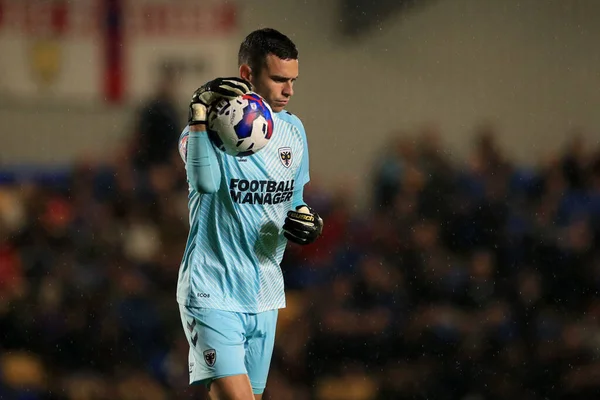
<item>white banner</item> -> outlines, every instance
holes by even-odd
[[[21,97],[33,97],[46,96],[88,98],[97,97],[102,70],[101,54],[98,50],[99,33],[97,0],[79,0],[75,2],[44,1],[38,0],[0,0],[0,93]]]
[[[178,90],[187,97],[203,82],[218,75],[235,73],[237,47],[239,42],[235,1],[211,0],[121,0],[118,18],[112,21],[120,32],[117,37],[120,56],[115,57],[107,41],[115,40],[106,27],[109,23],[106,12],[107,0],[82,0],[72,1],[50,0],[0,0],[0,94],[26,98],[48,97],[73,100],[106,100],[108,88],[117,85],[123,100],[136,100],[153,92],[161,68],[168,63],[178,71]]]
[[[177,91],[183,96],[189,97],[202,83],[217,76],[237,73],[237,52],[240,39],[237,34],[236,9],[234,2],[218,0],[213,1],[183,0],[170,1],[164,0],[126,0],[125,14],[129,17],[126,25],[127,50],[127,95],[134,98],[146,96],[153,90],[161,68],[166,64],[174,67],[178,74]]]

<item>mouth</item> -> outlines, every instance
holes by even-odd
[[[289,100],[277,100],[276,99],[275,104],[279,106],[283,106],[287,105],[288,101]]]

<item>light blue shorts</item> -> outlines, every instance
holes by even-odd
[[[254,394],[262,394],[265,388],[274,346],[278,310],[272,310],[256,314],[239,313],[203,308],[188,307],[180,305],[180,313],[183,326],[190,347],[189,356],[189,366],[190,384],[204,384],[208,386],[216,379],[239,374],[248,374]]]

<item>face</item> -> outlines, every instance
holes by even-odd
[[[289,100],[294,93],[293,88],[295,82],[298,77],[298,60],[283,60],[271,54],[267,56],[265,67],[257,75],[253,74],[249,66],[245,65],[240,66],[240,76],[252,83],[255,92],[262,96],[271,107],[274,112],[280,112],[285,108]]]

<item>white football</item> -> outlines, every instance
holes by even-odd
[[[211,139],[216,147],[230,155],[242,157],[253,154],[264,148],[272,136],[274,126],[273,113],[270,107],[263,98],[254,92],[250,92],[232,99],[222,99],[209,109],[208,120],[208,131]]]

